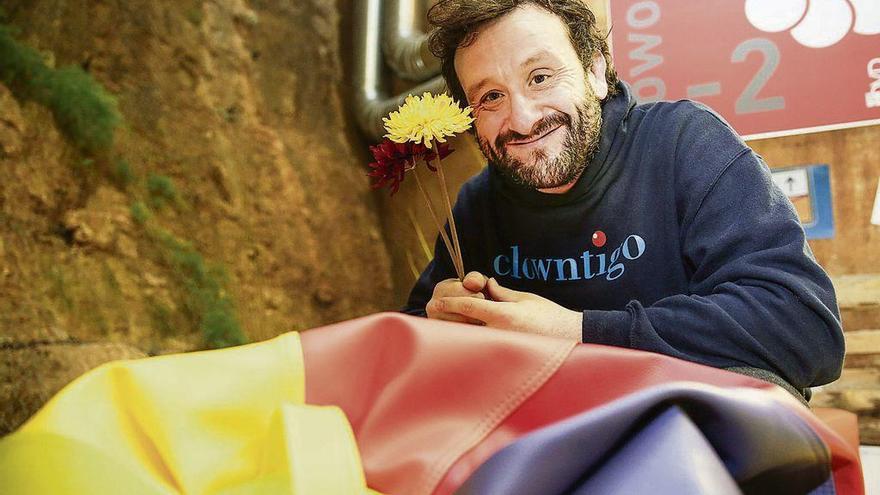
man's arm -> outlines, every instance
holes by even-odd
[[[667,297],[647,307],[633,300],[621,311],[584,311],[584,340],[652,350],[717,367],[749,366],[774,371],[798,388],[830,382],[839,376],[843,360],[844,342],[834,290],[830,280],[813,258],[794,210],[787,198],[773,185],[768,167],[749,149],[731,162],[713,184],[682,233],[683,257],[692,270],[690,294]]]
[[[843,361],[844,343],[834,291],[829,278],[813,258],[806,243],[803,230],[789,201],[772,184],[768,168],[748,149],[731,161],[701,200],[692,219],[682,232],[683,257],[693,271],[689,293],[664,298],[647,307],[634,300],[618,311],[587,310],[582,313],[581,341],[649,350],[716,367],[751,367],[774,371],[799,389],[832,381],[839,376]],[[507,290],[507,296],[497,296],[489,287],[495,301],[467,301],[460,298],[447,298],[442,309],[485,321],[490,326],[552,335],[572,337],[570,311],[536,295]]]

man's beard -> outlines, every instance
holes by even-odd
[[[505,176],[519,184],[537,189],[547,189],[563,186],[576,180],[589,163],[598,147],[602,121],[600,101],[590,91],[584,101],[576,107],[577,119],[574,123],[571,116],[561,112],[545,117],[535,124],[530,135],[523,135],[512,131],[498,136],[495,141],[495,146],[491,147],[486,140],[478,136],[478,140],[481,150],[488,160]],[[560,154],[551,160],[543,149],[533,150],[530,155],[531,163],[526,163],[519,159],[510,156],[507,151],[507,144],[512,141],[527,141],[535,138],[560,125],[565,128],[566,135]]]

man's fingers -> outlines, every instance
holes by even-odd
[[[457,279],[450,279],[442,282],[437,285],[434,291],[433,298],[464,296],[468,296],[484,298],[484,295],[481,294],[482,286],[477,290],[470,289],[462,282]],[[471,280],[468,281],[473,287],[479,284]],[[466,281],[468,280],[466,276]]]
[[[454,313],[484,322],[489,325],[496,325],[503,324],[508,318],[503,306],[500,303],[473,297],[445,297],[436,301],[435,308],[445,313]]]
[[[454,322],[470,324],[482,326],[486,324],[482,321],[467,317],[462,315],[449,313],[441,313],[431,316],[432,319]]]
[[[531,294],[503,287],[492,277],[487,284],[489,290],[489,294],[494,301],[509,302],[517,302],[526,299]]]
[[[427,304],[426,309],[427,316],[432,319],[479,325],[486,325],[483,321],[471,318],[467,316],[454,313],[443,310],[444,305],[441,301],[441,299],[434,299]],[[469,297],[474,298],[477,296],[462,296],[467,298]]]
[[[467,274],[464,278],[462,282],[463,287],[468,290],[472,292],[481,292],[485,286],[488,279],[482,274],[476,271],[472,271]]]

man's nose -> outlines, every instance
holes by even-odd
[[[519,95],[513,95],[511,99],[510,117],[508,125],[509,130],[525,136],[530,135],[535,125],[541,118],[541,113],[539,105],[532,99]]]

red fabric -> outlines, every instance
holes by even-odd
[[[804,417],[830,448],[838,494],[863,494],[857,451],[781,388],[760,380],[651,353],[598,345],[576,345],[567,341],[388,313],[371,316],[302,333],[306,372],[306,401],[312,404],[338,404],[348,416],[359,444],[368,485],[384,493],[429,494],[451,494],[486,459],[514,440],[535,429],[604,404],[641,389],[674,381],[696,381],[724,387],[748,387],[764,389]]]
[[[832,453],[837,452],[841,455],[835,455],[832,460],[832,469],[836,476],[841,473],[835,484],[838,494],[846,494],[851,493],[864,494],[862,468],[860,463],[858,418],[856,414],[839,409],[829,408],[815,408],[812,418],[821,422],[825,428],[818,428],[821,437],[831,447]],[[830,432],[836,432],[833,436]]]

